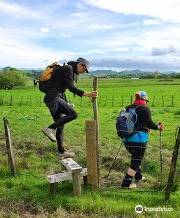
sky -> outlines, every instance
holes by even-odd
[[[55,61],[66,62],[70,60],[75,60],[79,57],[87,58],[90,62],[90,70],[105,69],[109,69],[118,71],[135,69],[155,71],[180,71],[180,0],[45,0],[0,0],[0,67],[12,66],[18,68],[43,68]]]

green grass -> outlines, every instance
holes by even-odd
[[[12,90],[0,90],[0,118],[7,117],[9,121],[13,140],[13,145],[15,152],[18,174],[17,178],[12,178],[9,174],[5,145],[3,125],[0,125],[0,206],[2,215],[7,214],[12,217],[18,214],[34,214],[47,215],[66,217],[70,214],[73,218],[77,216],[106,217],[124,217],[136,217],[134,207],[138,204],[148,207],[155,207],[160,206],[173,207],[173,212],[169,212],[158,213],[157,216],[168,217],[178,217],[179,192],[178,186],[177,175],[175,178],[174,192],[172,194],[170,201],[166,204],[163,193],[159,191],[159,184],[158,182],[160,169],[159,156],[159,131],[152,131],[147,151],[142,166],[144,174],[148,179],[141,187],[142,192],[124,191],[116,186],[120,184],[124,172],[128,166],[130,157],[122,144],[121,149],[116,165],[109,178],[99,192],[93,193],[85,187],[80,198],[72,196],[72,185],[68,183],[59,184],[57,195],[49,195],[48,190],[48,184],[46,180],[46,175],[62,171],[58,162],[55,144],[48,141],[41,132],[42,127],[49,125],[52,121],[48,110],[43,103],[43,94],[39,92],[37,88],[31,87]],[[101,173],[102,177],[107,174],[116,153],[121,143],[116,134],[115,125],[115,120],[120,110],[125,106],[130,103],[132,97],[137,90],[144,90],[148,92],[150,99],[149,105],[151,109],[153,119],[157,124],[160,120],[165,126],[163,133],[163,187],[166,185],[172,153],[175,142],[175,131],[176,127],[180,122],[180,115],[179,111],[180,105],[180,80],[169,81],[147,80],[143,80],[101,79],[99,82],[99,94],[98,103],[99,107],[100,139]],[[86,167],[85,138],[85,120],[93,119],[92,105],[90,99],[86,98],[73,97],[71,93],[67,92],[68,99],[75,104],[75,108],[79,115],[76,120],[66,125],[65,132],[65,142],[69,148],[76,152],[76,159],[82,166]],[[80,80],[78,87],[87,91],[92,91],[92,80]],[[148,213],[144,215],[150,217],[155,217],[156,213]],[[172,107],[172,95],[174,102]],[[155,95],[153,107],[152,102]],[[162,100],[162,95],[164,100],[164,106]],[[179,171],[179,163],[177,168]],[[8,203],[9,207],[5,207]]]

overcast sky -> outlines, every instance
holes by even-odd
[[[90,60],[92,70],[99,69],[107,69],[120,70],[127,69],[158,70],[162,71],[169,70],[180,70],[180,0],[0,0],[0,67],[11,66],[21,68],[35,68],[44,67],[53,61],[74,60],[80,56],[84,57]]]

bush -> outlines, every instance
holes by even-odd
[[[12,88],[14,86],[24,86],[28,85],[31,81],[30,77],[27,76],[24,72],[19,70],[19,71],[15,69],[11,70],[5,71],[1,71],[0,74],[0,89],[5,89]]]

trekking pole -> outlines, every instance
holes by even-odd
[[[159,149],[160,147],[160,185],[162,185],[162,131],[160,128],[160,140],[159,138],[160,142],[159,146],[160,145]],[[158,124],[161,125],[161,123]]]
[[[121,146],[123,142],[122,142],[115,157],[113,161],[109,171],[107,175],[106,174],[105,178],[108,178],[115,164],[117,158],[120,151]]]

